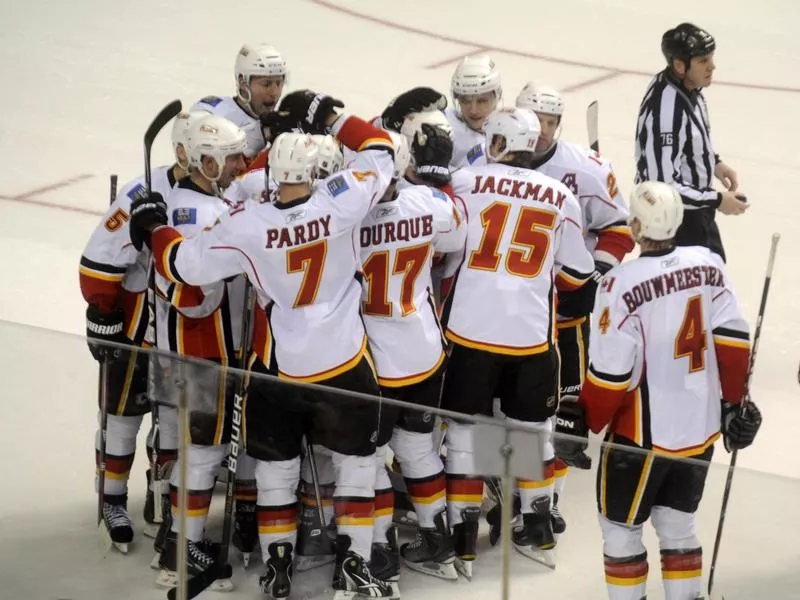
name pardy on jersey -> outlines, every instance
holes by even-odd
[[[648,302],[676,292],[691,288],[705,286],[725,288],[725,281],[722,271],[716,267],[705,265],[691,267],[679,268],[638,283],[629,290],[622,293],[621,297],[625,303],[629,313],[635,312],[638,307]],[[614,276],[605,276],[601,283],[601,292],[611,292],[616,280]]]
[[[535,184],[525,180],[502,177],[498,180],[492,175],[478,175],[475,179],[475,184],[470,194],[497,194],[502,196],[513,197],[523,200],[531,200],[551,204],[561,209],[567,195],[562,192],[553,190],[553,188],[537,183]]]
[[[267,229],[266,234],[267,241],[266,249],[279,249],[312,242],[331,236],[330,228],[331,214],[326,215],[298,225]],[[305,210],[286,214],[287,221],[298,220],[305,218]]]

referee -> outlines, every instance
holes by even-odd
[[[681,246],[698,245],[706,247],[726,259],[715,216],[717,210],[729,215],[740,215],[749,208],[744,196],[737,193],[738,183],[736,172],[722,161],[713,149],[706,103],[701,90],[711,84],[714,68],[715,40],[708,32],[690,23],[683,23],[663,34],[661,48],[668,65],[649,84],[639,111],[636,136],[636,183],[653,180],[669,183],[679,191],[684,203],[684,218],[676,236],[676,244]],[[718,192],[713,186],[714,175],[722,182],[726,191]]]

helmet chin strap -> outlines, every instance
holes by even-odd
[[[251,103],[252,97],[248,82],[247,84],[239,83],[237,80],[238,90],[237,98],[241,107],[252,117],[258,118],[253,109]]]

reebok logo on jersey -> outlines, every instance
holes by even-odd
[[[172,220],[174,226],[196,224],[197,220],[196,208],[178,208],[173,211],[173,216]]]
[[[304,218],[306,214],[306,210],[302,208],[302,210],[291,212],[286,215],[285,219],[287,223],[295,222]]]
[[[137,184],[128,191],[127,195],[131,200],[135,200],[139,195],[143,196],[145,192],[145,187],[141,184]]]
[[[335,197],[343,193],[349,189],[349,187],[344,177],[340,175],[331,180],[326,184],[329,192],[333,197]]]

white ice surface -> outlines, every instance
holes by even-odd
[[[33,0],[4,4],[0,28],[0,73],[5,84],[0,110],[0,156],[5,166],[0,186],[1,319],[72,334],[84,331],[84,304],[77,285],[77,260],[107,201],[107,175],[118,172],[121,184],[142,172],[141,137],[154,114],[171,99],[180,98],[186,107],[204,95],[231,93],[233,57],[244,41],[270,41],[283,51],[291,67],[290,88],[309,87],[341,97],[351,112],[365,116],[377,115],[393,95],[417,84],[447,90],[454,60],[478,48],[489,48],[501,70],[508,104],[528,79],[546,80],[568,92],[563,137],[585,142],[584,108],[592,100],[599,99],[601,151],[613,160],[623,189],[630,190],[636,110],[650,74],[661,68],[660,33],[683,20],[694,20],[718,38],[716,84],[707,90],[716,149],[736,170],[753,206],[744,217],[719,217],[733,279],[751,323],[755,324],[770,234],[782,235],[752,390],[766,418],[756,446],[740,454],[740,466],[774,474],[737,473],[717,582],[728,598],[800,598],[799,586],[800,408],[797,397],[799,276],[795,270],[800,242],[795,207],[800,168],[796,144],[800,134],[800,4],[792,0],[763,0],[757,3],[631,0],[565,0],[555,3],[502,0],[492,3],[343,0],[242,1],[229,5],[201,0],[190,3],[83,0],[72,4]],[[0,437],[6,458],[0,465],[0,599],[161,598],[145,565],[151,556],[143,538],[131,557],[99,556],[93,536],[92,449],[97,371],[82,341],[46,331],[0,324],[3,403]],[[594,517],[592,475],[573,475],[564,501],[571,528],[559,545],[559,569],[545,574],[514,556],[514,597],[603,598],[601,543]],[[412,575],[403,580],[405,597],[443,597],[449,590],[464,597],[498,598],[498,550],[483,552],[474,584],[453,586]],[[701,535],[709,558],[724,474],[721,466],[711,474],[701,515]],[[140,495],[143,461],[140,455],[133,472],[132,508],[141,526]],[[171,162],[166,135],[154,147],[153,165]],[[259,597],[252,574],[235,598]],[[657,549],[651,544],[651,584],[658,590]],[[321,595],[325,582],[310,577],[307,598]],[[719,447],[715,461],[724,464],[728,455]]]

